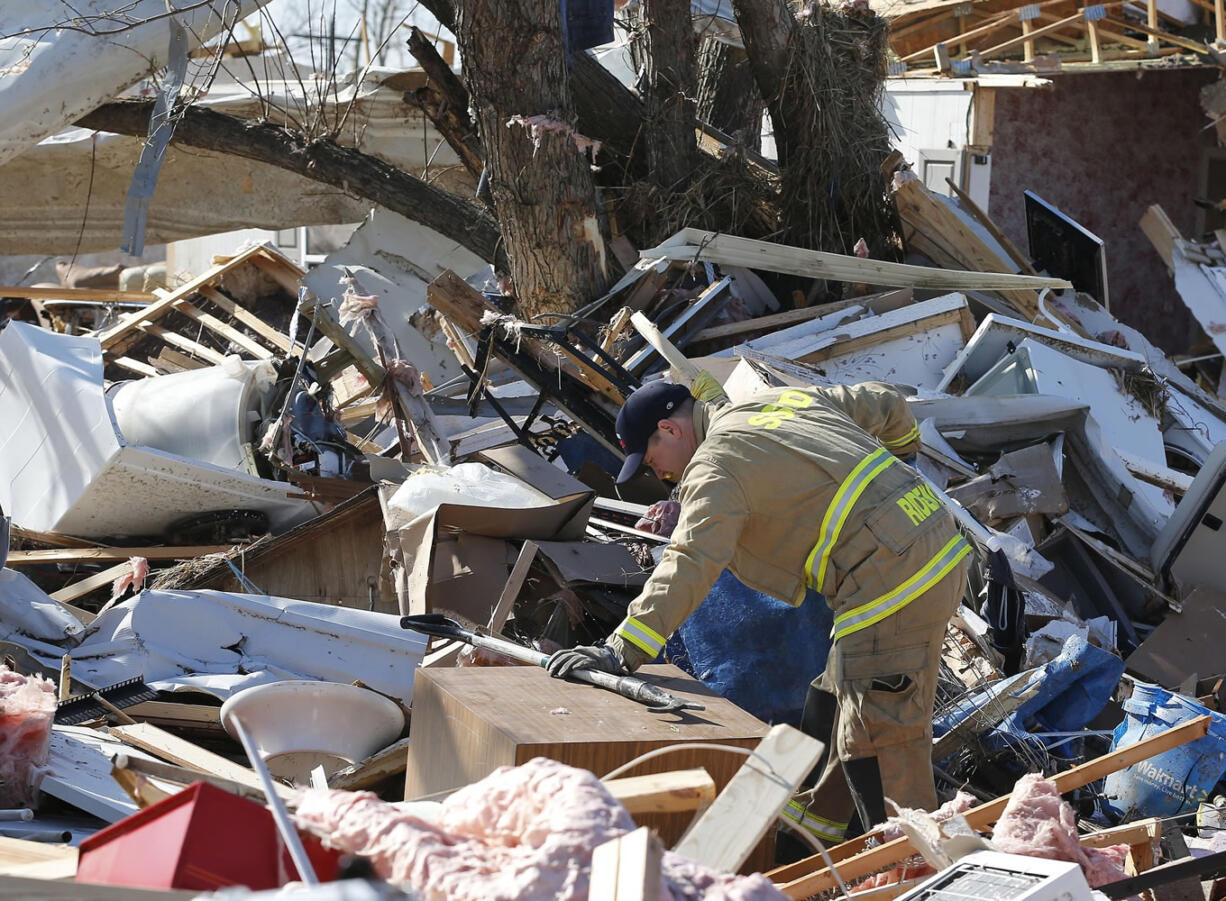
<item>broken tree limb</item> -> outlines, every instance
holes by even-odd
[[[1051,777],[1060,793],[1064,794],[1139,762],[1207,735],[1211,717],[1201,716]],[[864,851],[871,833],[828,850],[836,864],[838,872],[844,881],[852,880],[892,866],[917,852],[906,836]],[[802,899],[837,887],[837,879],[818,854],[797,863],[775,869],[767,874],[790,899]],[[983,830],[997,822],[1012,796],[1005,795],[990,802],[966,811],[965,818],[972,829]]]
[[[467,89],[438,52],[432,40],[414,26],[407,41],[409,50],[430,80],[430,84],[414,92],[413,99],[435,126],[473,176],[479,178],[484,167],[483,149],[474,123],[469,114],[469,97]]]
[[[241,119],[196,106],[187,107],[177,125],[171,142],[180,145],[198,147],[274,165],[371,201],[445,235],[499,268],[505,268],[498,224],[483,208],[365,153],[345,147],[328,138],[307,139],[303,134],[279,126]],[[81,127],[142,137],[147,134],[152,101],[127,101],[105,104],[74,123]]]

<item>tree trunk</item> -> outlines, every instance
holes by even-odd
[[[792,17],[784,0],[734,0],[734,8],[754,73],[771,115],[782,179],[780,207],[783,242],[801,246],[850,254],[858,239],[865,238],[872,256],[885,259],[896,255],[898,224],[880,166],[890,148],[888,129],[879,107],[885,72],[887,24],[872,12],[850,6],[845,11],[818,1],[805,5],[800,22]]]
[[[744,146],[756,151],[760,150],[762,115],[765,105],[755,80],[745,50],[717,36],[707,36],[701,43],[697,57],[696,113],[698,118],[731,137],[739,139]]]
[[[742,34],[746,54],[760,93],[770,113],[775,136],[778,159],[781,169],[787,162],[785,155],[796,139],[787,132],[794,119],[783,101],[782,90],[788,70],[790,40],[797,24],[785,0],[733,0],[733,9]]]
[[[176,126],[171,142],[217,151],[272,164],[368,200],[426,226],[454,240],[494,265],[507,265],[500,248],[498,225],[485,210],[369,155],[339,145],[327,138],[307,142],[301,134],[276,125],[256,123],[190,105]],[[77,126],[120,134],[145,137],[153,101],[126,101],[103,105],[76,122]]]
[[[506,247],[521,317],[528,319],[547,313],[570,313],[601,293],[609,282],[610,264],[597,212],[595,186],[588,156],[575,129],[558,5],[548,0],[461,0],[456,9],[456,35],[485,153],[486,168]]]
[[[639,86],[645,102],[647,123],[646,140],[648,176],[657,186],[669,191],[683,191],[693,174],[697,159],[697,144],[695,135],[694,74],[694,41],[689,0],[641,0],[634,41],[637,46],[636,58],[640,73]]]

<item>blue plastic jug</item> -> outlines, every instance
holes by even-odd
[[[1152,684],[1137,682],[1132,696],[1123,705],[1127,718],[1115,729],[1112,750],[1127,746],[1201,715],[1210,715],[1212,719],[1208,734],[1195,741],[1163,753],[1107,776],[1105,783],[1106,810],[1120,821],[1152,816],[1167,816],[1196,809],[1226,773],[1226,716],[1209,710],[1196,702]]]

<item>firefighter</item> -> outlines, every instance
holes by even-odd
[[[854,811],[865,829],[886,819],[884,796],[901,805],[933,810],[937,803],[931,763],[932,715],[940,651],[948,621],[962,597],[970,546],[957,530],[952,516],[921,476],[899,459],[918,451],[919,428],[897,389],[883,383],[767,390],[736,404],[696,400],[685,387],[656,380],[631,394],[619,414],[615,430],[628,457],[617,481],[624,483],[645,464],[663,480],[678,483],[679,520],[661,561],[620,624],[602,645],[558,651],[547,665],[556,678],[585,667],[617,673],[632,671],[659,656],[669,635],[698,607],[723,569],[728,568],[747,586],[798,606],[810,587],[823,594],[835,613],[832,648],[824,671],[810,686],[800,728],[827,743],[826,757],[815,772],[816,786],[786,807],[784,814],[828,843],[842,840]]]

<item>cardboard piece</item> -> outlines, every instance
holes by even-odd
[[[1170,690],[1176,690],[1191,677],[1205,677],[1226,672],[1226,661],[1218,644],[1205,637],[1221,634],[1226,618],[1226,592],[1206,587],[1198,587],[1183,601],[1182,612],[1169,612],[1164,620],[1126,660],[1127,670],[1148,681],[1154,682]]]
[[[561,540],[576,541],[582,538],[595,495],[591,489],[520,444],[481,451],[479,459],[526,482],[555,501],[551,504],[532,508],[511,509],[443,504],[389,535],[388,548],[393,561],[401,566],[397,575],[397,592],[401,614],[421,614],[443,607],[476,622],[485,622],[501,591],[516,552],[505,539]]]

